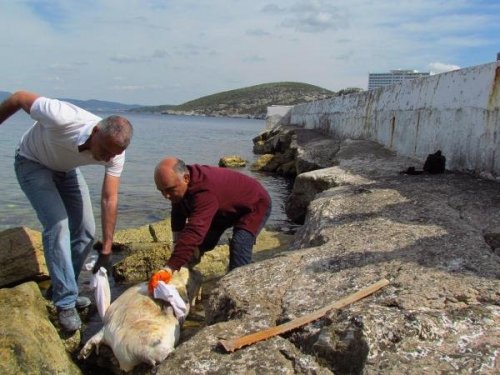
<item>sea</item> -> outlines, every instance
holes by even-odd
[[[273,230],[288,231],[294,226],[288,220],[284,211],[284,203],[291,190],[291,181],[283,177],[267,173],[250,171],[250,165],[259,157],[252,152],[253,143],[252,139],[264,129],[266,121],[253,119],[130,113],[120,113],[130,120],[134,128],[133,140],[126,152],[126,161],[120,184],[117,230],[138,227],[167,218],[170,212],[170,204],[156,189],[153,179],[154,169],[157,163],[165,156],[175,156],[190,164],[195,163],[213,165],[217,165],[221,157],[229,155],[238,155],[247,160],[247,166],[237,170],[258,179],[270,193],[273,203],[272,211],[266,227]],[[25,226],[41,231],[41,227],[31,206],[18,184],[13,167],[15,148],[22,135],[34,122],[26,113],[20,111],[0,125],[0,205],[0,230],[21,226]],[[97,165],[81,167],[91,194],[97,228],[97,237],[100,238],[100,194],[104,168]],[[105,117],[111,114],[94,112],[98,116]]]

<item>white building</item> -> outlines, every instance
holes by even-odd
[[[387,73],[369,73],[368,91],[380,87],[389,85],[407,80],[413,79],[430,75],[430,72],[419,72],[415,70],[392,70]]]

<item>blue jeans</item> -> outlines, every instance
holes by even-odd
[[[257,237],[250,232],[244,229],[236,227],[233,227],[232,237],[229,244],[229,270],[249,264],[252,260],[252,251]],[[220,238],[229,227],[230,229],[230,225],[226,223],[226,225],[212,225],[207,234],[203,242],[199,247],[199,257],[192,263],[192,267],[199,262],[199,258],[206,252],[215,248],[219,242]],[[258,235],[267,221],[271,213],[272,207],[271,202],[257,232]]]
[[[74,307],[78,292],[77,280],[83,264],[91,249],[95,238],[95,223],[88,188],[83,176],[78,168],[68,172],[60,172],[54,171],[38,163],[25,158],[16,153],[14,166],[19,184],[35,210],[38,218],[43,226],[43,236],[44,255],[51,279],[54,305],[59,308],[65,309]]]
[[[233,234],[229,246],[230,255],[229,256],[229,271],[234,269],[251,263],[253,247],[256,241],[256,238],[266,223],[271,213],[272,208],[270,204],[256,235],[256,236],[244,229],[235,227],[233,230]]]

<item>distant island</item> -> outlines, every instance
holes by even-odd
[[[152,106],[130,109],[134,112],[185,115],[228,117],[265,118],[267,111],[267,107],[273,105],[295,105],[301,103],[330,98],[331,97],[362,91],[360,88],[349,88],[342,90],[337,93],[320,87],[304,83],[292,82],[277,82],[257,85],[244,88],[227,91],[206,96],[178,105],[168,105]]]
[[[133,109],[143,107],[140,105],[132,105],[109,101],[105,101],[93,99],[87,100],[82,100],[67,98],[57,98],[59,99],[73,104],[88,111],[95,112],[125,112]],[[4,91],[0,91],[0,102],[4,100],[11,95],[11,92]]]
[[[275,105],[293,105],[363,91],[359,88],[348,88],[335,92],[310,84],[295,82],[276,82],[262,84],[218,93],[206,96],[177,105],[168,105],[150,106],[132,105],[115,102],[92,99],[88,100],[82,100],[67,98],[59,98],[92,112],[127,112],[203,116],[226,117],[238,117],[264,119],[266,115],[268,106]],[[0,91],[0,102],[12,93],[5,91]]]
[[[68,98],[58,98],[71,103],[79,107],[87,110],[93,112],[111,112],[115,113],[120,112],[126,112],[137,108],[141,108],[141,105],[132,105],[115,102],[107,101],[103,101],[94,99],[86,100],[80,100]]]

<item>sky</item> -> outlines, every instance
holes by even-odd
[[[172,0],[0,0],[0,91],[29,90],[48,97],[103,100],[144,105],[179,104],[211,94],[270,82],[291,81],[312,84],[334,91],[350,87],[367,88],[368,74],[398,69],[407,69],[436,73],[493,62],[500,51],[500,1],[461,0]]]

